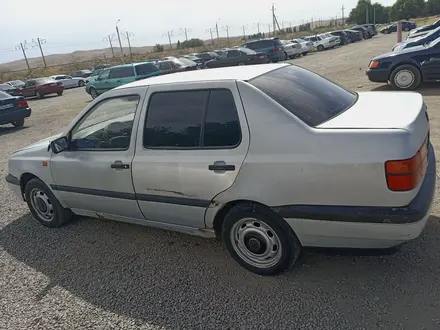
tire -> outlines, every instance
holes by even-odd
[[[391,74],[389,79],[391,84],[394,89],[403,90],[414,90],[420,85],[422,78],[421,74],[417,67],[412,65],[406,64],[398,67],[393,70]]]
[[[323,45],[318,45],[317,48],[318,51],[323,51],[325,49]]]
[[[57,228],[65,224],[71,220],[74,214],[68,209],[63,208],[51,191],[39,178],[32,178],[26,185],[24,189],[25,198],[32,215],[42,224],[47,227],[53,228]]]
[[[282,61],[283,59],[283,61],[288,59],[289,58],[287,52],[284,52],[284,55]]]
[[[22,127],[24,125],[25,119],[23,118],[18,120],[17,120],[13,122],[12,123],[13,126],[16,127]]]
[[[244,62],[240,62],[236,65],[240,66],[244,66],[246,64]]]
[[[42,93],[41,95],[39,91],[36,91],[36,96],[39,100],[40,99],[44,98],[44,96]]]
[[[284,271],[292,267],[295,263],[301,251],[301,244],[290,226],[280,217],[270,209],[266,207],[251,203],[244,203],[234,207],[229,211],[225,217],[222,228],[222,238],[225,245],[231,255],[238,264],[250,271],[260,275],[274,275]],[[266,243],[270,241],[270,246]]]
[[[97,98],[99,96],[97,92],[94,88],[90,88],[90,94],[92,98],[93,99]]]
[[[84,81],[82,80],[81,79],[78,83],[78,87],[84,87],[85,85]]]
[[[57,93],[58,96],[62,96],[63,95],[63,91]]]
[[[302,56],[306,56],[308,53],[309,52],[306,52],[302,53]]]
[[[410,31],[411,30],[407,27],[403,30],[406,32]]]

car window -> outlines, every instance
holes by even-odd
[[[227,54],[227,58],[239,57],[240,56],[240,52],[236,50],[230,50],[232,51],[228,51]]]
[[[204,132],[202,144],[203,147],[230,147],[237,146],[241,140],[241,130],[237,111],[232,93],[228,90],[212,90],[210,93],[206,116],[204,127]]]
[[[347,90],[340,86],[312,72],[300,67],[291,65],[272,71],[250,80],[249,83],[259,89],[309,126],[313,127],[319,125],[343,112],[354,104],[357,99],[357,94]]]
[[[240,48],[240,51],[243,53],[250,55],[255,55],[256,53],[255,51],[247,48]]]
[[[107,99],[99,103],[86,114],[72,130],[71,139],[74,150],[93,149],[127,149],[129,146],[134,117],[140,98],[138,95],[133,95]]]
[[[98,77],[99,80],[105,80],[109,78],[110,70],[103,70],[99,76]]]
[[[202,124],[209,93],[209,91],[177,91],[175,92],[164,92],[154,93],[151,97],[149,102],[144,130],[143,143],[144,147],[149,148],[198,148],[200,145],[200,139]]]
[[[168,71],[172,69],[169,63],[167,62],[161,62],[163,63],[159,63],[159,69],[163,71]]]
[[[158,67],[155,65],[151,63],[144,63],[135,66],[135,70],[137,75],[147,75],[156,72],[160,71]]]
[[[110,69],[109,79],[120,78],[133,77],[134,75],[133,66],[129,65],[130,66],[119,67]]]

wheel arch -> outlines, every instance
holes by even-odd
[[[388,81],[392,81],[390,79],[392,74],[394,70],[400,66],[405,65],[410,65],[415,67],[419,72],[421,76],[421,80],[423,83],[423,75],[422,71],[420,67],[421,66],[416,63],[412,61],[408,60],[407,61],[401,62],[392,66],[390,69],[388,77]]]
[[[19,181],[20,183],[21,193],[23,197],[23,200],[25,200],[25,197],[24,190],[27,183],[34,178],[42,179],[39,178],[35,175],[31,173],[27,172],[21,175]]]

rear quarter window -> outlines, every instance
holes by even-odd
[[[145,75],[160,71],[158,67],[155,65],[151,63],[145,63],[143,64],[142,64],[135,66],[136,75]]]
[[[335,117],[349,108],[357,101],[357,94],[346,89],[306,69],[294,65],[290,65],[269,72],[250,80],[249,83],[257,88],[282,106],[309,126],[314,127],[319,125]]]

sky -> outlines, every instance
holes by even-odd
[[[130,32],[132,46],[143,46],[168,43],[167,31],[172,31],[172,41],[185,40],[181,30],[187,28],[189,38],[210,39],[209,31],[218,22],[220,36],[226,36],[226,26],[230,26],[230,35],[242,35],[244,25],[246,34],[257,33],[257,22],[262,32],[268,31],[268,25],[271,21],[271,5],[275,5],[277,18],[280,25],[284,22],[285,26],[300,24],[304,21],[341,17],[344,4],[346,17],[352,8],[356,6],[357,0],[276,0],[272,1],[256,0],[168,0],[164,1],[128,0],[113,2],[106,0],[75,0],[71,1],[49,0],[22,0],[18,2],[11,0],[1,0],[2,18],[0,22],[0,63],[21,59],[23,55],[20,49],[16,49],[21,43],[26,44],[26,53],[29,58],[41,56],[35,41],[39,37],[43,42],[42,46],[45,54],[69,53],[78,50],[97,49],[109,47],[109,43],[104,38],[115,33],[117,20],[120,32]],[[384,5],[391,5],[395,0],[377,0]],[[123,37],[122,44],[127,47],[127,41]]]

